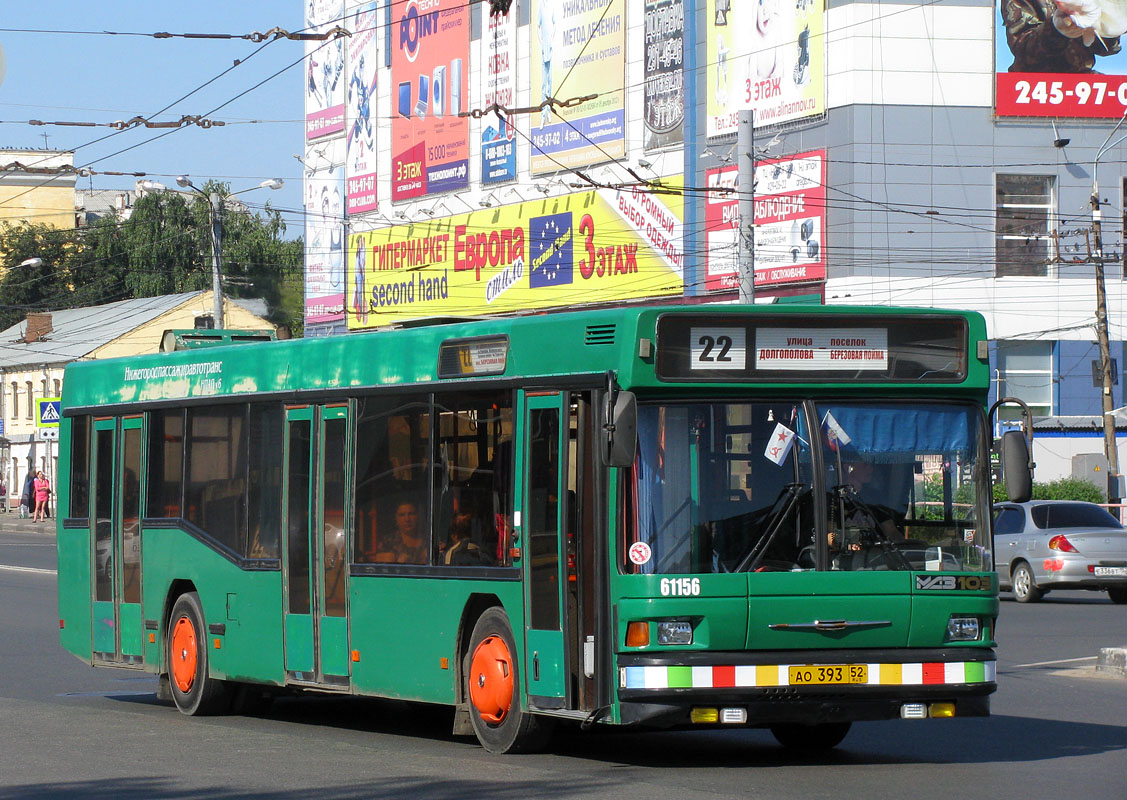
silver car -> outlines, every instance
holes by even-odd
[[[1127,603],[1127,529],[1108,512],[1096,504],[1077,501],[1034,500],[1023,503],[999,503],[994,506],[994,553],[1000,588],[1012,590],[1018,602],[1035,602],[1051,589],[1083,589],[1106,592],[1114,603]]]

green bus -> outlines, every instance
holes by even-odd
[[[228,345],[69,365],[64,382],[60,453],[58,557],[61,643],[84,662],[155,672],[161,696],[189,715],[224,713],[285,693],[352,694],[450,705],[456,734],[474,734],[488,751],[507,752],[542,747],[553,726],[768,727],[784,746],[821,749],[840,743],[853,721],[987,715],[995,681],[994,631],[998,608],[990,523],[992,435],[985,406],[989,384],[985,323],[978,314],[924,309],[777,306],[685,305],[583,311],[474,321],[456,320],[341,337]]]

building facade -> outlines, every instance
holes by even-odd
[[[755,302],[801,297],[825,303],[972,308],[987,316],[997,396],[1019,396],[1048,427],[1035,446],[1040,481],[1091,469],[1091,456],[1103,453],[1100,360],[1096,346],[1097,262],[1104,267],[1113,368],[1117,377],[1125,354],[1123,210],[1126,203],[1127,55],[1119,54],[1118,31],[1102,29],[1099,37],[1063,38],[1051,21],[1056,4],[999,0],[946,0],[925,4],[840,0],[744,3],[733,0],[514,0],[505,14],[492,3],[469,6],[449,0],[409,0],[405,3],[318,0],[307,5],[308,24],[328,37],[309,46],[305,72],[306,335],[364,330],[419,317],[523,311],[602,303],[735,300],[740,279],[740,197],[755,211]],[[1115,377],[1112,406],[1127,406],[1123,383]],[[753,114],[739,147],[741,111]],[[740,170],[755,181],[741,192]],[[339,24],[350,37],[328,35]]]
[[[67,229],[75,227],[75,190],[76,174],[73,168],[73,152],[49,150],[0,148],[0,223],[7,222],[14,224],[20,222],[44,224],[54,227]]]

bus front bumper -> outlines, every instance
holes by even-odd
[[[942,648],[903,650],[775,651],[768,653],[665,652],[658,654],[622,654],[618,655],[617,686],[622,723],[663,727],[692,724],[692,710],[710,707],[732,710],[732,718],[745,720],[747,725],[765,725],[786,722],[811,723],[891,719],[905,716],[905,706],[928,708],[949,703],[953,716],[988,716],[990,694],[996,690],[996,666],[994,650],[983,648]]]

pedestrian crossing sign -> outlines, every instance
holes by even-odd
[[[61,398],[42,398],[37,401],[36,410],[36,428],[45,428],[58,427],[60,422],[61,414]]]

